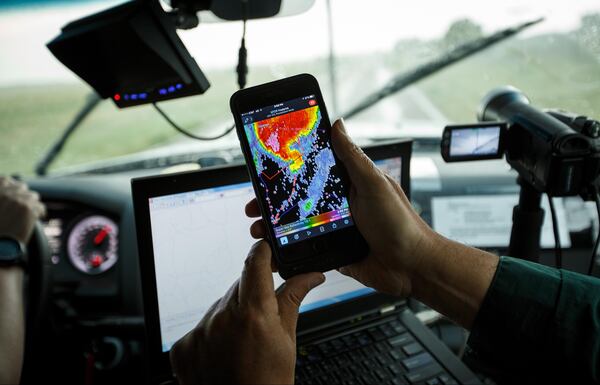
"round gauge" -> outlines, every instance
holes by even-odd
[[[115,222],[105,216],[95,215],[86,217],[79,221],[72,229],[69,235],[67,248],[70,261],[79,271],[89,274],[99,274],[111,268],[116,262],[118,258],[117,252],[118,244],[118,228]]]

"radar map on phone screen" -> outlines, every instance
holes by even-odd
[[[242,114],[243,121],[260,187],[264,191],[271,223],[281,246],[352,225],[346,194],[346,187],[339,175],[330,142],[329,122],[324,122],[321,110],[313,94],[282,103],[262,108]]]

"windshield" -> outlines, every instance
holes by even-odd
[[[444,125],[453,122],[472,122],[481,97],[495,86],[510,84],[520,88],[538,107],[558,107],[600,119],[600,5],[597,0],[572,2],[558,1],[513,0],[504,2],[456,1],[450,3],[428,0],[411,3],[388,0],[363,1],[353,0],[318,0],[308,12],[295,16],[249,21],[247,28],[246,44],[248,51],[248,86],[304,72],[312,73],[319,81],[332,117],[341,115],[366,96],[384,86],[393,76],[416,67],[464,43],[528,20],[545,17],[545,21],[520,34],[453,65],[387,98],[353,118],[348,124],[354,135],[368,137],[438,137]],[[0,174],[32,174],[35,165],[83,105],[91,89],[55,59],[45,46],[67,22],[113,5],[118,2],[59,2],[51,6],[23,6],[24,1],[10,1],[0,9]],[[149,105],[120,110],[109,100],[101,103],[71,137],[50,170],[144,152],[151,155],[182,151],[208,151],[212,149],[238,146],[234,132],[217,142],[195,142],[177,133]],[[201,16],[200,27],[178,33],[212,84],[206,94],[162,103],[169,116],[181,126],[201,135],[217,135],[232,123],[227,100],[236,89],[235,69],[242,30],[241,22],[204,23]]]

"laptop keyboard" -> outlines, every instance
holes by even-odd
[[[458,383],[439,364],[402,324],[398,319],[394,318],[375,326],[370,326],[328,339],[321,339],[314,343],[298,347],[296,371],[296,384],[307,385],[343,384],[348,385],[387,384],[391,385],[414,384],[441,385],[452,385]]]

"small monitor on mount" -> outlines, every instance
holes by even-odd
[[[63,27],[60,35],[48,43],[48,47],[55,57],[91,86],[103,99],[111,98],[119,108],[127,107],[204,93],[211,85],[176,33],[174,22],[156,1],[132,1],[72,22]]]

